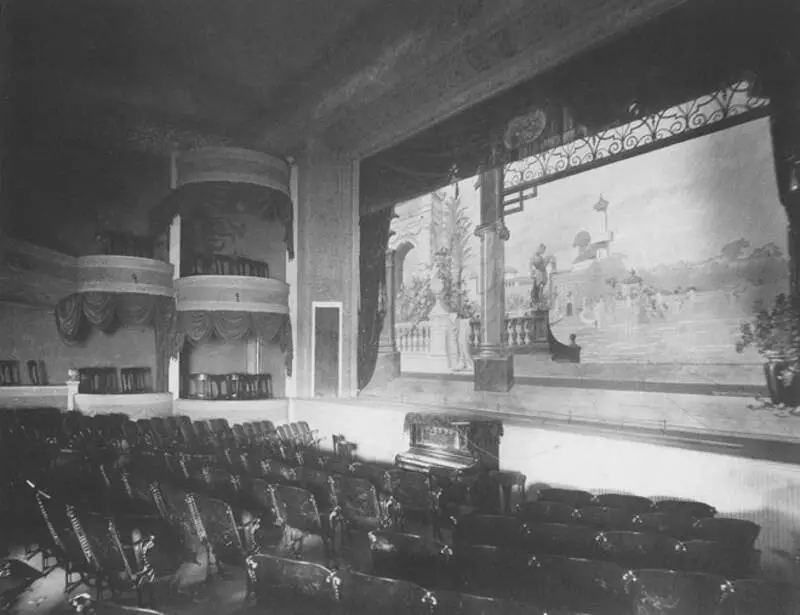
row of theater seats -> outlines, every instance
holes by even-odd
[[[351,445],[339,437],[335,448],[325,452],[307,423],[274,426],[267,422],[229,426],[225,420],[193,422],[184,416],[131,422],[124,416],[25,411],[0,415],[0,449],[9,469],[1,485],[6,525],[49,564],[52,559],[65,570],[66,590],[78,581],[117,594],[135,590],[141,602],[152,604],[156,588],[166,583],[189,588],[206,583],[222,570],[241,571],[258,609],[269,609],[284,601],[297,612],[501,613],[568,612],[617,613],[648,612],[699,613],[797,613],[794,588],[746,578],[754,538],[715,518],[711,506],[673,501],[654,502],[632,496],[607,494],[598,496],[570,490],[541,490],[537,501],[522,504],[513,516],[498,508],[471,510],[471,492],[486,476],[468,478],[411,472],[357,460]],[[304,535],[320,535],[326,550],[323,562],[304,561]],[[349,556],[363,533],[368,537],[371,566],[357,568]],[[641,531],[645,515],[661,515],[662,531]],[[431,530],[428,536],[406,533],[415,517]],[[453,544],[442,541],[442,527],[452,521]],[[9,576],[29,581],[21,568]],[[674,527],[685,527],[685,535],[670,535]]]

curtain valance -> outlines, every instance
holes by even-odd
[[[169,296],[131,293],[88,292],[71,294],[59,301],[54,312],[56,327],[63,341],[68,344],[79,344],[85,341],[92,326],[106,333],[112,333],[121,325],[152,325],[155,329],[158,346],[157,350],[161,351],[170,338],[175,326],[176,312],[174,298]]]
[[[288,315],[269,313],[256,313],[240,311],[199,311],[178,311],[175,330],[175,353],[179,352],[187,341],[195,345],[200,345],[214,338],[231,341],[254,338],[264,341],[278,344],[284,354],[286,372],[290,377],[292,372],[293,349],[291,321]]]

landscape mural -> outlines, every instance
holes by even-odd
[[[506,244],[505,294],[510,346],[515,353],[515,371],[518,376],[585,377],[614,380],[737,384],[763,386],[762,361],[755,350],[736,351],[739,328],[761,304],[769,304],[777,294],[788,291],[787,220],[776,193],[768,121],[764,118],[540,186],[536,197],[525,202],[523,210],[506,218],[512,236]],[[469,355],[477,340],[475,319],[479,303],[479,241],[473,231],[479,215],[479,181],[474,178],[396,207],[392,243],[397,252],[397,334],[405,371],[459,372],[471,369]],[[519,321],[537,310],[547,310],[553,334],[566,345],[573,334],[581,349],[581,364],[555,363],[544,353],[529,349]],[[453,356],[447,363],[428,360],[431,312],[441,320],[441,311],[451,314]],[[445,298],[437,306],[436,291]]]

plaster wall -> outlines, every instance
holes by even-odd
[[[0,302],[0,359],[14,359],[20,361],[22,382],[30,385],[24,364],[29,360],[44,360],[50,384],[59,384],[65,382],[68,369],[73,368],[108,366],[125,367],[149,367],[155,376],[155,335],[152,327],[124,327],[108,335],[93,328],[84,345],[70,346],[62,341],[57,331],[51,307],[24,306]]]

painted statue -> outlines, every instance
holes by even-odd
[[[555,260],[553,256],[546,255],[546,248],[545,244],[541,243],[530,261],[530,273],[533,284],[531,295],[531,302],[534,307],[539,306],[546,300],[548,283],[551,274],[555,268]]]

